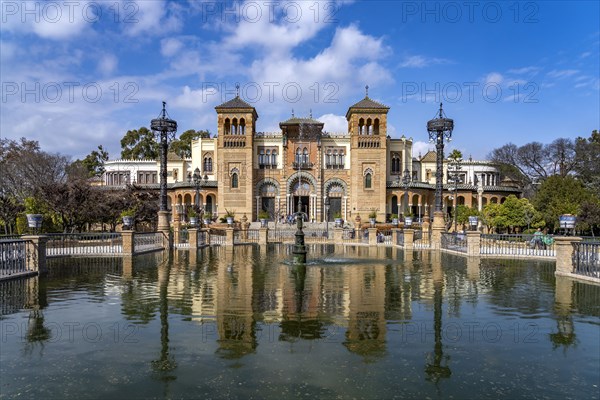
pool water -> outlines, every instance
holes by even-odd
[[[271,245],[266,248],[247,246],[205,248],[194,252],[155,253],[124,260],[112,258],[50,260],[50,273],[45,277],[0,283],[1,305],[0,398],[246,398],[269,399],[296,398],[446,398],[451,399],[598,398],[600,389],[600,287],[554,276],[553,261],[482,260],[431,252],[405,252],[395,248],[309,246],[309,264],[305,267],[290,266],[291,246]]]

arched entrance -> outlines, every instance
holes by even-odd
[[[259,183],[257,186],[258,200],[258,207],[257,213],[264,210],[268,212],[271,220],[277,217],[277,213],[281,210],[278,209],[277,198],[279,194],[279,186],[277,181],[267,178]]]
[[[391,199],[391,214],[399,215],[398,214],[398,197],[395,195],[393,195]]]
[[[311,220],[316,218],[317,205],[316,202],[316,181],[312,174],[296,172],[288,179],[287,186],[287,199],[288,213],[294,213],[300,211],[306,213]]]
[[[344,219],[343,206],[343,200],[346,193],[346,185],[344,181],[337,179],[332,179],[325,184],[326,201],[330,202],[329,203],[329,207],[327,211],[326,221],[331,221],[335,220],[335,215],[341,215]]]

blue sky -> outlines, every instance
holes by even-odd
[[[416,153],[428,149],[426,126],[443,100],[446,114],[455,120],[455,131],[449,149],[457,148],[475,158],[485,158],[492,149],[510,142],[520,145],[534,140],[548,143],[559,137],[589,136],[593,129],[600,129],[600,11],[599,2],[520,2],[320,1],[173,2],[164,0],[87,2],[29,2],[1,0],[1,137],[37,139],[45,150],[81,158],[102,144],[114,159],[120,156],[120,139],[127,130],[145,126],[160,113],[162,99],[167,101],[170,116],[179,122],[179,133],[189,129],[207,129],[216,133],[215,106],[233,97],[239,82],[241,95],[258,109],[258,131],[273,131],[294,111],[296,116],[312,116],[325,122],[325,130],[338,133],[346,130],[345,114],[349,106],[363,98],[368,84],[370,97],[391,107],[387,118],[391,137],[414,137]]]

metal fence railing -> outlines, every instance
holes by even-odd
[[[259,242],[259,229],[249,229],[247,230],[236,230],[234,233],[234,244],[255,243]]]
[[[120,233],[74,233],[70,234],[58,233],[50,233],[45,235],[48,239],[46,245],[46,256],[50,257],[55,256],[103,255],[114,254],[122,254],[122,237]]]
[[[203,246],[208,244],[208,233],[205,231],[198,231],[197,236],[197,247]]]
[[[175,248],[189,248],[189,233],[187,229],[182,229],[177,232],[177,234],[178,240],[173,244]]]
[[[576,243],[573,243],[573,273],[589,277],[600,278],[600,242],[580,242]]]
[[[441,247],[444,249],[457,251],[465,253],[467,252],[467,239],[465,233],[459,233],[453,232],[455,233],[442,233],[441,240]]]
[[[134,233],[134,253],[163,249],[165,246],[164,241],[165,239],[162,232],[153,232],[149,233]]]
[[[480,254],[495,255],[516,255],[553,257],[557,254],[555,252],[554,239],[549,235],[511,234],[482,234],[480,244]]]
[[[31,269],[31,265],[36,263],[29,263],[31,257],[35,257],[35,254],[28,251],[27,241],[21,240],[2,240],[0,243],[0,278],[6,278],[12,276],[24,274],[35,271]]]
[[[377,235],[377,243],[380,244],[386,244],[391,245],[392,243],[392,230],[390,229],[387,229],[383,230],[378,230]]]
[[[397,232],[396,245],[404,247],[404,233],[403,231],[399,231]]]
[[[268,241],[271,243],[277,243],[290,242],[288,243],[294,242],[296,229],[269,229],[268,234]]]
[[[226,242],[226,231],[223,229],[210,228],[210,245],[224,245]]]

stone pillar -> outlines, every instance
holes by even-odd
[[[168,235],[169,230],[170,226],[169,222],[170,212],[168,211],[159,211],[158,214],[158,226],[157,230],[163,232]]]
[[[190,249],[197,249],[198,245],[197,246],[198,234],[198,229],[196,228],[192,228],[188,229],[188,240]]]
[[[573,273],[573,264],[572,260],[573,252],[573,248],[572,243],[577,243],[583,240],[579,237],[554,237],[555,242],[556,256],[556,268],[555,275],[569,275]]]
[[[376,246],[377,244],[377,228],[368,228],[369,236],[369,245],[372,246]]]
[[[477,231],[466,231],[467,243],[467,255],[470,257],[479,257],[480,255],[481,236],[481,232]]]
[[[226,230],[226,235],[225,246],[233,246],[234,244],[234,228],[232,227],[227,227]]]
[[[46,259],[46,245],[48,238],[47,236],[39,235],[32,235],[28,236],[23,236],[22,239],[27,241],[26,248],[27,255],[31,255],[26,258],[27,270],[36,271],[41,275],[46,274],[48,271]]]
[[[402,230],[397,228],[393,228],[392,231],[392,243],[393,245],[397,245],[398,241],[398,236]]]
[[[422,224],[422,243],[430,244],[429,243],[429,236],[431,227],[429,221],[424,221]]]
[[[405,229],[404,232],[404,249],[407,250],[412,250],[414,246],[414,230],[412,229]]]
[[[338,227],[337,227],[333,229],[334,233],[333,234],[333,240],[335,244],[341,244],[343,240],[343,229]]]
[[[445,230],[444,217],[444,213],[440,211],[434,211],[434,217],[433,224],[431,228],[432,229],[431,242],[431,249],[441,249],[441,235]]]
[[[179,219],[178,218],[174,220],[173,227],[173,240],[174,244],[179,244],[180,242],[180,237],[181,223]]]
[[[261,227],[259,230],[259,245],[267,245],[268,243],[268,228],[266,227]]]
[[[121,236],[122,234],[122,252],[123,256],[130,256],[135,254],[134,237],[134,232],[130,230],[125,230],[127,231],[122,231]]]
[[[205,241],[204,245],[209,246],[210,244],[210,229],[208,228],[204,228],[200,231],[205,232]]]

